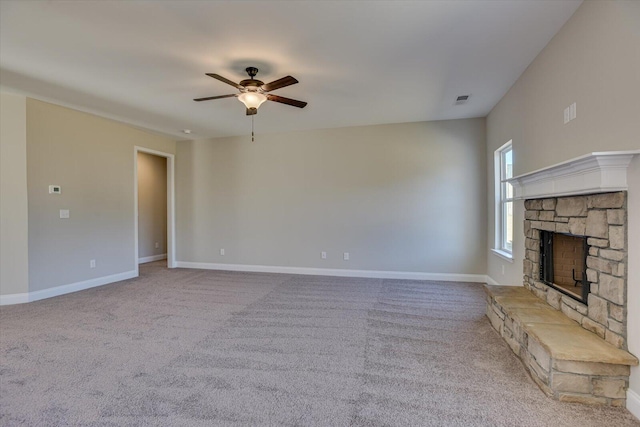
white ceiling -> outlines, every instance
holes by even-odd
[[[233,98],[197,103],[192,98],[236,93],[234,88],[204,75],[215,72],[237,82],[245,78],[244,67],[255,66],[261,70],[257,77],[266,82],[291,74],[301,82],[272,93],[309,102],[305,110],[271,102],[260,107],[255,124],[258,133],[485,116],[577,8],[582,0],[442,1],[308,1],[304,2],[248,1],[5,1],[0,2],[0,83],[4,91],[18,92],[115,119],[183,139],[182,128],[194,130],[189,139],[248,134],[251,125],[242,104]],[[456,96],[470,93],[467,105],[454,106]]]

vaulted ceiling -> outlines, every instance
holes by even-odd
[[[273,93],[309,102],[304,110],[270,102],[261,106],[255,120],[256,131],[265,133],[361,125],[479,117],[486,116],[493,107],[580,4],[580,0],[444,1],[290,1],[90,1],[1,1],[0,6],[0,88],[90,112],[183,139],[182,129],[192,129],[189,139],[247,134],[251,125],[243,105],[233,98],[197,103],[192,98],[234,93],[234,88],[204,75],[215,72],[237,82],[247,77],[244,70],[248,65],[260,68],[258,78],[266,82],[291,74],[301,82]],[[454,105],[457,95],[471,95],[466,105]]]

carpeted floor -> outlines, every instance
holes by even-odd
[[[484,294],[480,284],[320,277],[165,269],[162,262],[143,265],[139,278],[38,302],[0,308],[0,424],[42,426],[73,425],[109,426],[132,425],[176,426],[247,425],[397,426],[640,426],[626,410],[560,403],[547,398],[526,374],[522,365],[491,327],[484,314]]]

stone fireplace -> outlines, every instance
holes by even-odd
[[[626,192],[614,192],[589,195],[525,200],[525,235],[524,286],[553,307],[618,348],[626,348],[626,264],[627,260],[626,233]],[[549,264],[565,268],[555,274],[553,284],[542,277],[541,236],[554,231],[554,243],[553,260],[546,260]],[[589,286],[579,295],[572,295],[571,288],[577,286],[573,280],[577,269],[581,286]],[[586,254],[576,254],[576,240],[582,241],[586,241]],[[583,271],[581,258],[586,256],[586,271]],[[582,302],[582,295],[588,296]]]
[[[521,360],[533,379],[546,394],[560,401],[577,402],[599,405],[625,406],[630,367],[638,365],[638,359],[627,351],[628,222],[627,205],[627,168],[633,156],[638,155],[640,151],[620,152],[592,153],[569,161],[511,179],[516,199],[524,200],[524,237],[523,286],[487,286],[487,315],[492,325]]]

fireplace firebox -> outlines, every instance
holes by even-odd
[[[588,248],[586,237],[542,230],[540,238],[540,277],[543,282],[570,297],[583,303],[587,304],[590,287],[586,277]]]

